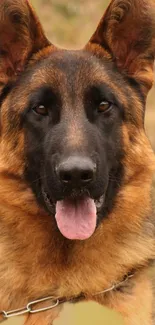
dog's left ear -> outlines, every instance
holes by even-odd
[[[141,86],[146,95],[148,91],[152,86],[153,80],[153,66],[155,55],[155,0],[112,0],[109,6],[96,31],[90,40],[86,47],[86,49],[93,52],[100,57],[105,56],[116,63],[117,66],[120,71],[135,79]]]

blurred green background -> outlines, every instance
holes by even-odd
[[[89,39],[94,31],[105,9],[109,2],[109,0],[30,0],[36,9],[47,35],[52,42],[56,45],[67,48],[74,49],[83,47]],[[55,321],[55,325],[101,325],[105,324],[110,325],[122,325],[121,317],[113,312],[109,311],[98,305],[93,303],[84,303],[71,306],[67,305],[61,315],[59,319]],[[149,96],[148,100],[146,118],[146,130],[155,151],[155,86]],[[20,325],[24,323],[21,319],[15,319],[12,321],[6,322],[7,325]]]

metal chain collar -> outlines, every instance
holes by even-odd
[[[74,297],[69,298],[71,299],[59,298],[59,299],[52,296],[51,296],[33,301],[28,303],[27,306],[19,309],[13,310],[7,312],[3,310],[4,311],[0,311],[0,317],[2,317],[2,320],[1,318],[0,323],[10,318],[17,316],[21,316],[27,314],[34,314],[47,311],[52,309],[63,303],[76,300],[82,298],[86,297],[85,296],[84,294],[79,294],[81,295]],[[92,295],[95,296],[109,292],[117,289],[123,285],[131,278],[135,275],[133,274],[127,274],[122,281],[116,284],[114,284],[109,288],[95,294]],[[48,307],[38,308],[37,309],[36,305],[41,303],[50,302],[51,300],[51,304]]]
[[[3,319],[0,322],[4,321],[12,317],[26,315],[24,314],[30,313],[28,314],[33,314],[49,310],[53,308],[54,308],[59,305],[59,300],[54,298],[55,297],[50,296],[45,298],[36,300],[31,302],[26,305],[28,306],[19,309],[13,310],[7,312],[5,311],[1,311],[0,313],[0,317],[1,315]],[[39,308],[35,308],[35,304],[36,305],[40,303],[46,302],[50,301],[51,301],[51,305],[49,307]]]

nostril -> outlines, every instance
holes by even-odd
[[[71,174],[69,173],[71,172],[61,171],[60,170],[59,176],[60,174],[60,178],[62,182],[67,183],[71,182],[72,178]]]
[[[90,182],[93,178],[93,171],[84,171],[81,175],[81,181],[82,181],[86,183],[86,182]]]

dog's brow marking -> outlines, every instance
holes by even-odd
[[[120,96],[123,106],[127,106],[128,102],[126,96],[123,91],[114,79],[113,76],[108,75],[108,74],[105,70],[104,74],[102,70],[102,72],[97,69],[94,72],[93,78],[94,78],[96,82],[100,82],[104,81],[105,85],[107,85],[119,98]]]

